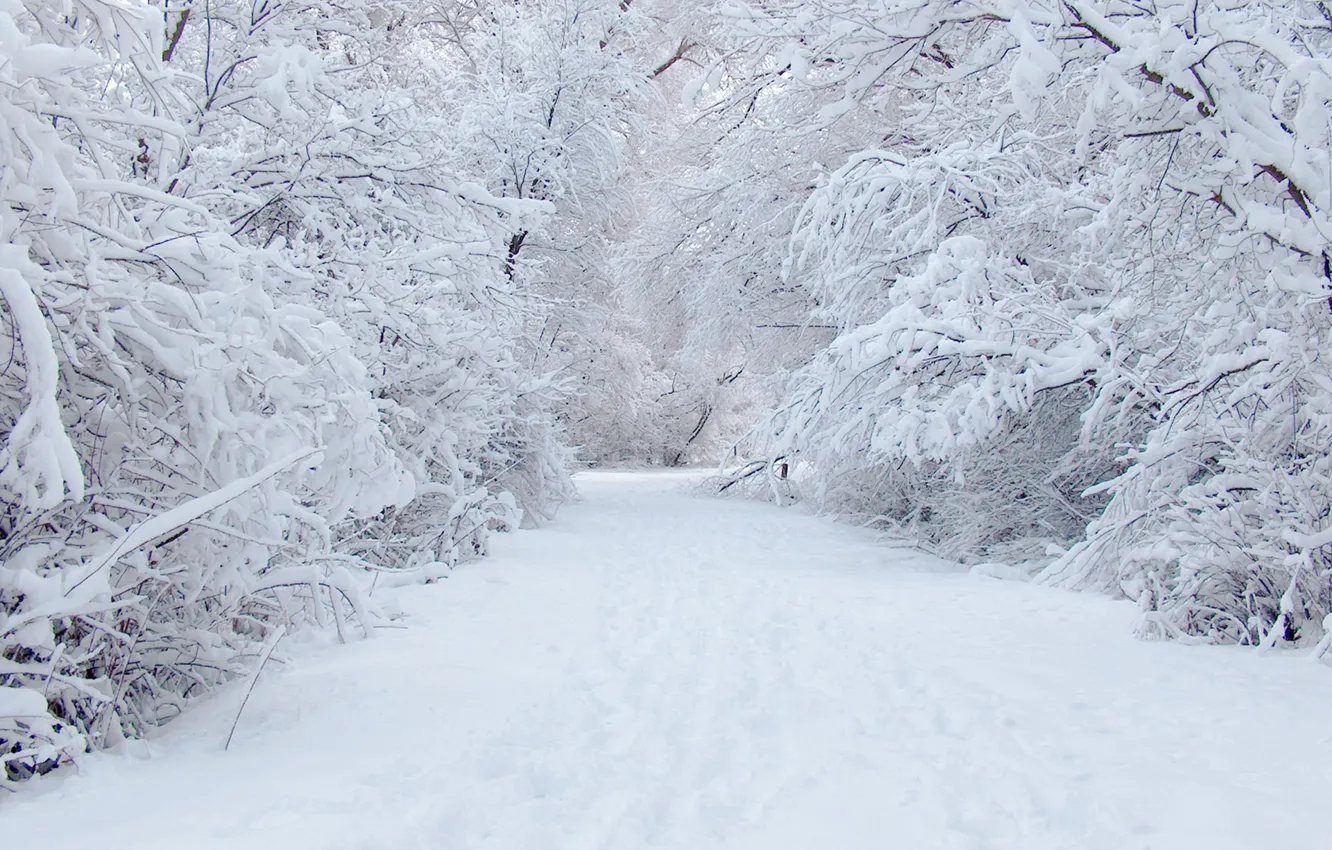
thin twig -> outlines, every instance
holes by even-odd
[[[232,724],[224,746],[224,751],[228,750],[242,714],[254,689],[258,678],[279,642],[286,632],[286,625],[280,625],[276,629],[265,648],[262,659],[250,681],[243,699]]]

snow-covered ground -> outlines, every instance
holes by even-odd
[[[286,667],[270,666],[248,702],[229,752],[221,750],[242,695],[238,687],[209,700],[132,754],[90,757],[78,776],[42,781],[0,802],[0,832],[5,847],[80,848],[446,850],[882,848],[965,848],[1167,850],[1328,846],[1327,793],[1332,786],[1332,672],[1301,655],[1139,642],[1130,637],[1131,605],[969,575],[919,553],[884,546],[865,533],[762,504],[707,499],[683,492],[681,475],[596,473],[578,479],[584,498],[551,527],[498,540],[494,557],[463,568],[438,585],[394,591],[410,625],[341,648],[293,642]]]

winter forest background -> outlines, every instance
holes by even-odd
[[[1062,0],[703,0],[0,0],[0,714],[0,787],[168,721],[192,698],[253,667],[286,630],[315,625],[352,637],[376,623],[375,587],[430,579],[485,551],[489,534],[552,518],[578,465],[725,463],[724,491],[808,505],[903,534],[955,560],[1017,563],[1037,581],[1136,599],[1144,637],[1327,650],[1332,630],[1332,373],[1326,353],[1332,334],[1332,10],[1321,2]]]

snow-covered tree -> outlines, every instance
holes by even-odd
[[[435,45],[457,70],[460,96],[448,110],[456,130],[450,155],[458,168],[501,199],[543,203],[550,214],[541,221],[510,219],[502,264],[516,298],[541,307],[531,312],[521,355],[534,370],[547,374],[570,393],[558,410],[571,440],[588,460],[603,460],[626,449],[633,438],[624,426],[644,404],[648,391],[637,375],[646,364],[632,331],[616,310],[616,285],[608,251],[629,205],[623,179],[627,150],[637,136],[649,76],[643,65],[646,19],[636,3],[528,0],[515,3],[449,7],[435,30]]]
[[[649,113],[649,144],[636,151],[631,170],[634,217],[616,247],[625,306],[640,316],[665,388],[657,401],[655,441],[659,462],[715,460],[729,451],[735,439],[751,426],[756,410],[773,403],[782,376],[829,335],[811,316],[808,290],[783,274],[787,239],[802,204],[828,156],[841,157],[840,133],[810,135],[786,131],[792,112],[817,107],[816,98],[795,96],[770,80],[751,80],[749,65],[730,48],[729,22],[717,16],[714,4],[699,4],[671,16],[668,43],[676,46],[654,69],[653,84],[669,107]]]

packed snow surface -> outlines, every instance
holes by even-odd
[[[415,848],[769,850],[784,848],[965,848],[1167,850],[1327,846],[1327,790],[1332,787],[1332,672],[1302,655],[1136,641],[1132,605],[979,576],[845,527],[767,505],[692,496],[681,475],[596,473],[578,479],[584,499],[549,527],[497,541],[495,555],[434,585],[378,593],[407,612],[403,627],[341,648],[290,638],[251,694],[228,752],[222,748],[243,695],[243,684],[202,703],[151,743],[88,759],[77,776],[40,780],[0,803],[0,830],[6,847],[411,850]]]

